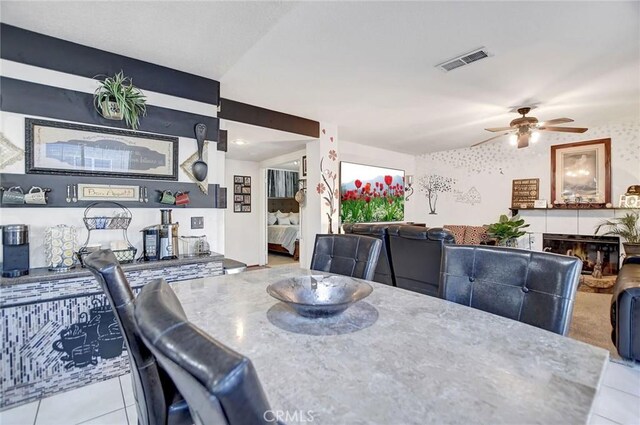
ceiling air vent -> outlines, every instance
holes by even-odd
[[[485,47],[480,48],[437,65],[437,67],[446,72],[448,72],[452,70],[469,64],[488,57],[492,55],[484,48]]]

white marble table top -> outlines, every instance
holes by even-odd
[[[360,308],[377,314],[377,320],[354,332],[332,335],[309,335],[284,330],[268,318],[282,306],[266,293],[267,284],[280,279],[310,273],[296,267],[285,266],[172,284],[191,321],[218,340],[250,358],[255,366],[273,410],[290,414],[281,418],[290,423],[310,422],[314,424],[419,424],[438,423],[475,424],[585,424],[609,353],[605,350],[518,322],[427,296],[375,283],[373,292]]]

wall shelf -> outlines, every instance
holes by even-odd
[[[609,208],[605,207],[568,207],[548,208],[550,207],[542,208],[517,208],[511,207],[507,208],[512,212],[512,215],[516,215],[522,210],[528,210],[551,211],[585,211],[608,210],[638,210],[639,208],[613,207]]]

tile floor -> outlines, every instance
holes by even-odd
[[[72,425],[76,424],[89,425],[137,425],[137,417],[129,374],[124,376],[60,394],[12,409],[0,412],[0,425]],[[640,365],[630,366],[616,362],[610,362],[605,371],[601,388],[596,397],[589,425],[640,425]]]

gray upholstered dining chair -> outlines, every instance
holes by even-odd
[[[328,272],[368,280],[373,280],[381,249],[381,240],[372,237],[350,234],[317,234],[310,268],[314,270]]]
[[[576,257],[517,249],[487,246],[445,245],[443,253],[439,294],[441,298],[525,323],[563,335],[567,334],[570,325],[574,302],[583,262]]]
[[[138,423],[142,425],[171,424],[189,424],[193,423],[186,403],[164,372],[157,364],[155,358],[142,341],[134,321],[134,296],[131,288],[114,254],[109,250],[103,250],[90,254],[84,261],[85,265],[94,275],[104,291],[113,311],[114,317],[126,345],[131,371],[133,390],[138,416]]]
[[[273,423],[267,419],[272,419],[268,414],[270,407],[255,370],[250,360],[218,342],[188,321],[180,303],[170,286],[164,280],[160,279],[144,285],[135,302],[135,320],[145,343],[171,378],[176,386],[184,396],[196,424],[223,424],[236,425]]]

